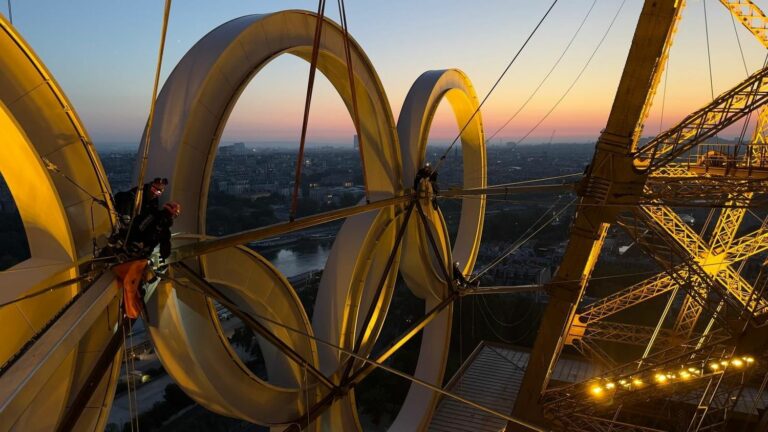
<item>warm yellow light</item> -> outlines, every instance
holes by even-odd
[[[724,360],[719,363],[723,366],[727,366],[728,365],[728,361],[726,360]]]
[[[718,370],[720,367],[720,365],[716,363],[713,363],[708,366],[713,370]]]
[[[590,389],[590,391],[593,395],[598,396],[602,395],[603,389],[601,386],[597,385],[593,385]]]
[[[688,372],[695,373],[699,372],[698,371],[696,368],[692,367],[690,367],[689,369],[688,367]]]
[[[615,388],[615,384],[611,382],[607,382],[605,386],[607,389],[611,389]]]
[[[686,379],[688,379],[690,377],[690,373],[686,371],[681,371],[680,374],[681,378]]]
[[[632,384],[636,386],[640,386],[644,383],[639,379],[636,378],[632,380]]]
[[[743,366],[744,362],[740,359],[735,359],[731,361],[731,364],[736,367],[740,367]]]
[[[744,356],[744,361],[745,361],[750,364],[754,362],[754,358],[750,356],[746,356],[745,358]]]
[[[667,376],[663,374],[656,374],[655,377],[656,381],[663,384],[664,383],[668,380]]]
[[[621,379],[620,381],[619,379],[619,384],[621,385],[625,385],[627,384],[627,380],[623,379]]]

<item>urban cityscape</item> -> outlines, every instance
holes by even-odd
[[[207,232],[212,235],[223,235],[288,220],[297,152],[289,149],[235,143],[221,145],[216,157],[208,200]],[[151,349],[147,334],[137,326],[130,354],[136,356],[137,397],[140,401],[141,424],[162,426],[164,430],[188,430],[192,422],[203,422],[205,429],[226,431],[255,430],[251,425],[215,415],[199,407],[174,386]],[[309,147],[305,156],[299,214],[304,216],[355,205],[364,199],[359,153],[353,146]],[[508,342],[530,347],[545,298],[538,292],[528,297],[473,304],[480,312],[467,314],[463,334],[456,328],[449,369],[454,372],[469,353],[458,351],[459,339],[469,348],[481,340]],[[322,270],[340,223],[329,224],[248,245],[268,259],[289,278],[310,316]],[[591,144],[540,144],[516,146],[512,143],[488,145],[488,180],[501,184],[582,172],[591,157]],[[548,282],[563,254],[567,229],[572,212],[566,211],[546,232],[532,238],[482,278],[482,285],[510,285],[543,284]],[[555,200],[565,204],[573,196],[528,195],[496,201],[488,200],[485,228],[477,266],[481,268],[522,237],[533,222],[552,210]],[[408,389],[407,383],[388,379],[383,373],[370,377],[370,388],[387,388],[358,399],[370,430],[386,430]],[[263,376],[265,372],[256,336],[225,308],[219,306],[219,317],[230,340],[246,364],[257,374]],[[134,176],[136,153],[130,150],[116,151],[111,148],[100,156],[114,193],[131,188]],[[400,285],[390,310],[393,322],[405,325],[418,317],[423,306]],[[23,258],[22,247],[16,245],[23,240],[23,229],[19,224],[2,223],[0,235],[5,239],[2,258],[6,268]],[[118,385],[108,430],[125,431],[129,414],[127,384]],[[461,150],[450,153],[439,179],[441,187],[460,187],[462,169]],[[530,318],[526,321],[500,331],[486,321],[502,312],[506,316],[511,310]],[[446,198],[440,204],[450,232],[459,223],[460,200]],[[414,366],[418,345],[417,339],[392,361],[406,369]],[[10,195],[5,187],[0,194],[4,218],[17,218]],[[429,155],[434,161],[445,152],[446,145],[429,146]],[[382,338],[393,337],[404,328],[393,325]],[[516,215],[514,224],[507,223],[510,211]]]
[[[509,1],[361,2],[296,0],[148,2],[8,1],[0,3],[0,376],[0,431],[429,432],[768,432],[768,66],[768,0]]]

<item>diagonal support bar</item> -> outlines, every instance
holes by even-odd
[[[180,271],[184,276],[188,277],[203,294],[207,296],[215,299],[230,311],[253,330],[278,349],[298,365],[305,369],[321,383],[330,389],[334,389],[335,385],[320,371],[300,354],[273,333],[263,324],[247,313],[243,311],[230,299],[215,286],[200,276],[185,263],[175,263],[174,268]]]
[[[768,20],[762,10],[750,0],[720,0],[721,3],[728,8],[733,15],[751,32],[764,47],[768,48]]]
[[[651,171],[668,164],[694,147],[768,102],[768,68],[763,68],[758,71],[736,86],[717,97],[711,103],[686,117],[677,125],[656,137],[645,146],[634,153],[635,164],[638,168]]]
[[[676,287],[677,283],[666,273],[662,272],[650,278],[601,299],[587,306],[579,315],[582,321],[587,324],[593,322],[599,321],[616,313],[670,291]],[[681,271],[684,269],[680,268],[675,271]]]

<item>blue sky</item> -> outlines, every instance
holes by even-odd
[[[96,144],[114,142],[137,143],[148,113],[163,10],[163,0],[103,1],[14,0],[13,5],[14,24],[53,73],[73,103]],[[425,70],[456,67],[466,71],[482,98],[548,7],[550,1],[494,0],[479,1],[429,0],[346,1],[350,31],[370,57],[386,89],[395,117],[412,82]],[[536,124],[568,87],[598,43],[621,2],[617,0],[561,0],[483,109],[486,134],[490,135],[517,109],[554,63],[594,1],[595,6],[579,36],[535,99],[497,138],[516,141]],[[547,120],[526,141],[546,141],[555,130],[555,141],[592,141],[604,126],[643,1],[627,0],[614,26],[579,82]],[[223,141],[298,141],[308,64],[292,56],[282,56],[263,70],[247,88],[232,115],[224,133]],[[702,0],[689,0],[672,50],[666,96],[661,87],[646,126],[646,134],[653,134],[710,101],[709,78]],[[163,81],[185,52],[200,38],[219,24],[243,15],[295,8],[315,10],[316,1],[177,0],[173,4],[162,73]],[[749,72],[756,70],[765,58],[765,49],[738,23],[735,33],[729,12],[717,0],[707,0],[715,93],[728,89],[746,76],[735,34],[740,36]],[[322,76],[315,85],[309,140],[316,143],[351,143],[352,124],[339,99]],[[451,140],[457,130],[446,107],[440,107],[430,138],[437,140]],[[336,2],[328,2],[327,16],[337,21]],[[665,98],[664,120],[660,118],[661,97]],[[7,15],[6,5],[0,5],[0,13]]]

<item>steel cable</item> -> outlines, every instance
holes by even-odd
[[[570,92],[578,82],[600,48],[606,39],[606,38],[616,21],[627,0],[623,0],[605,32],[598,44],[576,77],[563,94],[543,117],[521,138],[517,142],[518,144],[525,140],[532,133],[549,117]]]
[[[132,226],[135,219],[141,206],[143,196],[143,185],[151,140],[151,136],[156,105],[157,95],[163,58],[171,5],[172,0],[166,0],[164,9],[162,29],[154,80],[153,87],[152,98],[150,104],[149,118],[146,129],[144,146],[141,154],[138,179],[137,190],[131,215],[131,221],[128,229],[126,233],[126,242]]]
[[[488,138],[485,140],[489,142],[500,132],[508,126],[535,96],[560,63],[582,29],[596,4],[597,0],[594,0],[586,14],[577,29],[572,36],[570,40],[556,61],[534,90],[512,116]]]
[[[435,167],[434,172],[437,172],[447,155],[459,139],[463,133],[475,117],[511,67],[527,45],[544,21],[556,4],[557,4],[558,0],[554,0],[553,2],[539,21],[533,30],[528,36],[522,45],[507,65],[499,77],[485,96],[481,102],[460,130],[458,134],[441,157]]]

